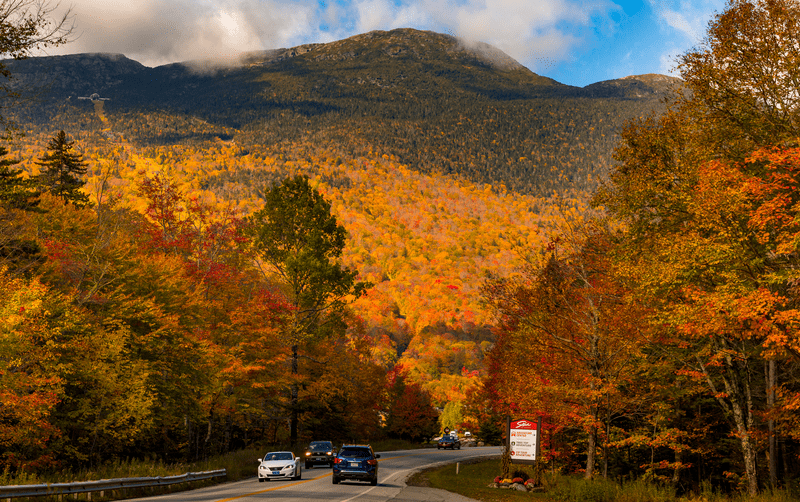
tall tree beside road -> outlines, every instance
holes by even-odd
[[[21,59],[28,58],[35,50],[62,45],[68,42],[73,31],[70,9],[65,9],[61,15],[56,14],[60,6],[59,2],[54,3],[49,0],[0,0],[0,58]],[[13,77],[5,65],[0,62],[0,98],[13,98],[19,96],[7,82]],[[0,136],[7,139],[11,136],[13,124],[0,114],[0,126],[3,130]]]
[[[797,185],[793,161],[786,162],[787,148],[796,144],[800,128],[800,100],[796,83],[800,75],[800,4],[794,0],[733,0],[711,23],[703,46],[681,57],[679,67],[687,91],[664,116],[637,121],[622,132],[622,142],[616,153],[620,165],[610,175],[611,183],[599,192],[596,200],[629,224],[624,264],[657,311],[654,327],[679,338],[674,353],[683,355],[681,372],[706,386],[707,393],[717,401],[740,445],[744,485],[751,496],[758,492],[758,438],[767,437],[773,442],[775,410],[787,405],[775,397],[790,398],[798,393],[794,372],[798,362],[797,352],[785,348],[797,345],[798,304],[797,295],[797,240],[783,233],[795,230],[770,214],[796,203],[796,192],[785,188]],[[773,448],[768,458],[774,487],[777,461]],[[760,417],[768,417],[769,428],[764,427]]]
[[[760,146],[775,144],[800,136],[800,93],[797,88],[800,76],[800,4],[792,0],[730,0],[727,8],[710,23],[705,41],[699,48],[684,55],[679,60],[680,74],[690,92],[683,103],[692,117],[698,120],[699,130],[707,147],[730,158],[733,153],[746,154]]]
[[[500,279],[487,282],[482,292],[487,303],[495,310],[500,326],[497,343],[490,355],[489,372],[507,373],[498,391],[509,408],[505,412],[555,416],[560,423],[572,423],[583,430],[587,439],[585,476],[592,479],[598,466],[597,450],[603,447],[603,474],[607,474],[609,441],[607,432],[611,427],[612,417],[619,416],[629,407],[629,400],[620,389],[625,387],[641,357],[642,338],[637,323],[645,311],[634,302],[624,301],[628,289],[617,280],[609,255],[614,241],[611,232],[597,221],[585,223],[576,223],[556,241],[547,246],[542,256],[530,259],[531,265],[516,279]]]
[[[347,299],[360,296],[369,284],[356,281],[357,273],[341,266],[338,262],[346,242],[347,232],[331,213],[331,206],[316,189],[311,186],[307,177],[299,175],[288,179],[264,192],[264,207],[249,218],[249,231],[259,266],[265,276],[275,278],[284,286],[286,295],[294,308],[286,339],[291,348],[291,372],[294,378],[290,391],[290,439],[292,444],[297,443],[298,427],[298,361],[302,345],[327,333],[342,321],[341,314],[347,303]]]

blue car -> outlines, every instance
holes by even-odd
[[[370,445],[343,445],[334,460],[332,479],[333,484],[337,484],[342,480],[348,480],[369,481],[373,486],[377,485],[378,475],[378,459],[380,455],[374,453]]]

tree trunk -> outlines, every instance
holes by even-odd
[[[607,404],[605,426],[605,436],[603,440],[603,478],[608,480],[608,466],[609,462],[608,455],[608,443],[610,435],[610,423],[611,419],[610,414],[608,403]]]
[[[721,378],[727,399],[720,397],[713,379],[708,372],[706,366],[700,361],[698,356],[699,367],[705,375],[709,387],[724,411],[732,416],[737,435],[740,441],[748,484],[748,493],[752,498],[758,494],[758,487],[756,463],[756,450],[752,441],[751,432],[754,427],[752,411],[754,409],[749,376],[751,371],[746,361],[740,367],[741,363],[736,362],[729,354],[725,359],[725,374]],[[727,348],[724,338],[721,344],[722,348]]]
[[[770,485],[773,491],[777,489],[777,453],[776,448],[775,425],[774,419],[770,418],[768,422],[769,454],[769,467]],[[774,410],[776,395],[776,360],[771,360],[767,362],[766,374],[767,382],[767,408],[771,414]]]
[[[590,429],[589,433],[587,451],[587,462],[585,476],[586,479],[592,479],[595,465],[597,438],[597,429],[596,425],[597,413],[595,409],[593,416],[594,421]]]
[[[756,464],[756,454],[754,446],[751,439],[750,430],[746,421],[745,416],[746,412],[738,400],[733,400],[731,404],[735,423],[740,440],[743,453],[746,474],[748,481],[748,492],[751,497],[757,495],[758,491]]]
[[[678,467],[674,469],[672,478],[671,483],[673,487],[677,487],[680,482],[680,472],[682,468]],[[682,464],[682,449],[678,448],[674,450],[675,458],[675,464]]]
[[[299,391],[296,377],[298,374],[298,345],[294,344],[292,347],[292,373],[293,381],[291,387],[291,396],[290,405],[291,409],[290,414],[290,442],[291,446],[297,445],[298,433],[298,395]]]

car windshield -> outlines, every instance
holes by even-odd
[[[450,436],[443,436],[440,441],[444,442],[448,442],[453,440],[454,439]]]
[[[292,460],[293,457],[291,452],[273,452],[275,453],[270,453],[265,456],[264,461]]]
[[[341,452],[340,451],[340,456],[356,458],[367,458],[372,456],[369,450],[364,448],[343,448]]]
[[[332,444],[330,443],[311,443],[310,445],[310,449],[316,451],[328,451],[332,449]]]

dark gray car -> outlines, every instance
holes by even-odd
[[[306,449],[304,453],[305,468],[308,469],[313,465],[322,464],[332,467],[333,465],[336,452],[331,441],[312,441]]]

